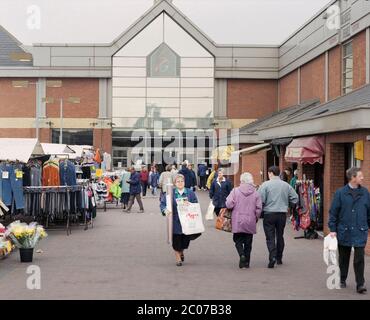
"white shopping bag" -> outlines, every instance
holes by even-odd
[[[199,203],[187,203],[183,204],[178,204],[178,213],[183,233],[186,235],[190,235],[194,234],[203,233],[205,230],[202,218],[201,208]]]
[[[214,218],[214,212],[215,208],[212,202],[211,200],[209,204],[205,218],[207,220],[213,220]]]

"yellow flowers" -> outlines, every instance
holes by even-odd
[[[47,237],[47,233],[45,232],[44,228],[36,223],[30,223],[32,224],[20,223],[18,220],[9,225],[5,234],[7,238],[9,238],[17,247],[22,248],[34,248],[40,239]]]

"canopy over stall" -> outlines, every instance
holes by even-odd
[[[45,154],[41,145],[37,139],[27,138],[0,138],[0,160],[5,161],[18,161],[23,163],[27,163],[31,156],[40,156]]]
[[[287,147],[285,157],[286,162],[295,162],[305,164],[312,164],[317,163],[323,164],[323,156],[325,152],[325,144],[324,137],[320,136],[315,136],[311,137],[294,139]]]
[[[71,155],[75,153],[70,147],[65,144],[44,143],[41,143],[41,145],[46,155]]]
[[[68,147],[74,151],[74,153],[70,155],[70,159],[82,158],[84,151],[91,150],[89,151],[93,151],[94,148],[92,146],[84,145],[68,145]]]

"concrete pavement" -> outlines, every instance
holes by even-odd
[[[166,244],[166,222],[159,212],[158,199],[149,197],[144,199],[145,213],[139,215],[136,203],[131,214],[124,213],[119,209],[110,209],[106,212],[99,211],[94,228],[89,230],[77,229],[68,237],[64,231],[50,231],[48,238],[41,242],[38,248],[42,249],[44,253],[34,255],[34,265],[41,267],[41,290],[28,290],[26,286],[28,264],[20,264],[18,252],[13,253],[10,257],[0,262],[0,299],[192,299],[227,299],[370,299],[370,294],[362,296],[356,294],[352,264],[348,281],[348,288],[343,290],[327,290],[326,285],[326,267],[322,259],[322,240],[293,239],[298,234],[293,232],[289,224],[286,230],[286,248],[283,266],[267,269],[267,252],[261,221],[258,226],[258,233],[254,238],[250,269],[238,269],[238,258],[231,235],[214,229],[214,221],[206,222],[206,232],[198,239],[192,242],[186,254],[186,261],[183,267],[176,267],[172,248]],[[204,213],[208,204],[207,193],[198,192]],[[366,258],[366,277],[370,276],[370,259]]]

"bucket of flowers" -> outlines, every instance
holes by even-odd
[[[15,246],[19,248],[20,254],[20,258],[21,262],[33,262],[33,251],[35,247],[39,241],[47,236],[47,234],[42,226],[34,222],[30,224],[22,223],[19,221],[15,221],[8,226],[5,235]]]

